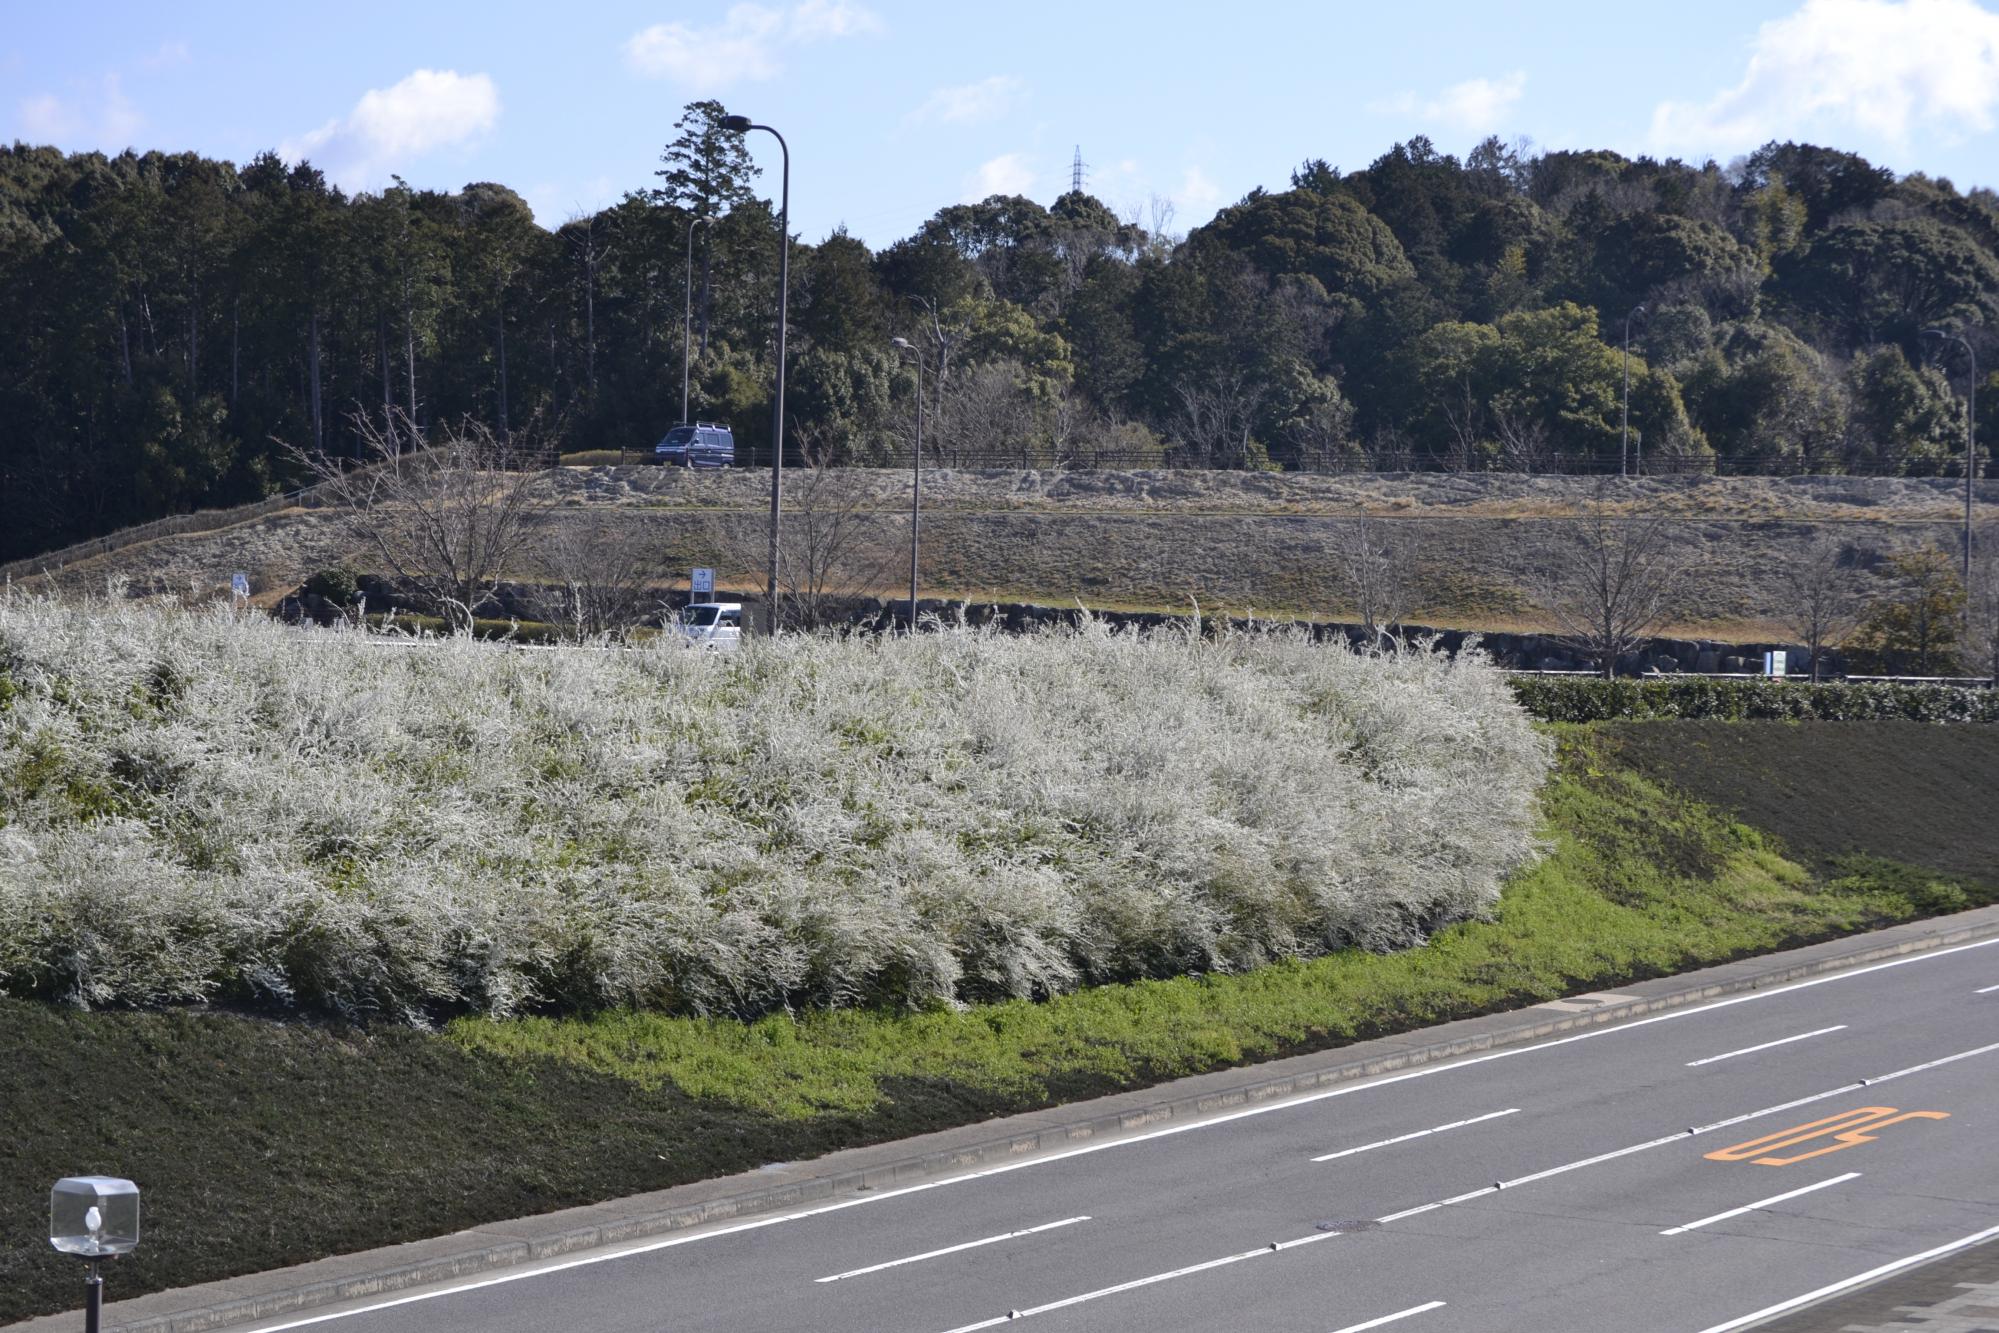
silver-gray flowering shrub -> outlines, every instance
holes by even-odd
[[[94,1005],[237,999],[421,1020],[443,1012],[640,1006],[674,1012],[752,1013],[784,1005],[909,1004],[1045,995],[1104,980],[1239,969],[1343,947],[1398,949],[1494,905],[1504,875],[1533,856],[1534,796],[1550,757],[1497,672],[1472,655],[1362,655],[1288,635],[1115,634],[1098,625],[1022,638],[967,631],[880,640],[785,637],[718,659],[665,644],[634,650],[521,650],[459,638],[418,643],[126,603],[70,604],[0,596],[0,991]]]

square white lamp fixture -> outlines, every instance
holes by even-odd
[[[140,1191],[130,1180],[101,1176],[82,1176],[61,1179],[52,1189],[50,1199],[50,1241],[57,1251],[94,1260],[127,1253],[137,1248],[140,1232]]]

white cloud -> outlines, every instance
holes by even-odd
[[[21,137],[74,151],[94,148],[116,153],[134,145],[134,138],[146,121],[123,91],[120,75],[112,73],[78,85],[78,91],[71,97],[44,94],[23,99],[16,107]]]
[[[1718,154],[1755,147],[1770,140],[1832,130],[1857,130],[1903,146],[1914,128],[1933,128],[1949,134],[1991,131],[1999,108],[1999,15],[1970,0],[1808,0],[1794,14],[1759,27],[1742,81],[1705,102],[1663,102],[1654,110],[1651,139],[1659,149]]]
[[[461,75],[455,71],[419,69],[389,88],[367,90],[348,114],[279,147],[285,159],[313,158],[340,186],[361,190],[381,183],[411,159],[441,149],[469,144],[496,126],[502,109],[497,87],[486,74]]]
[[[1191,213],[1203,212],[1215,208],[1221,200],[1221,189],[1198,167],[1189,166],[1185,169],[1180,186],[1174,197],[1175,204]]]
[[[1015,105],[1025,88],[1023,81],[1015,76],[997,75],[973,83],[939,88],[910,116],[911,120],[969,124],[994,120],[1004,115]]]
[[[187,64],[192,59],[189,43],[184,40],[173,40],[163,44],[150,54],[140,59],[138,63],[148,70],[159,70]]]
[[[791,11],[788,26],[790,38],[797,41],[808,41],[880,32],[884,26],[879,17],[862,6],[839,0],[805,0]]]
[[[1036,184],[1036,174],[1023,153],[1010,152],[988,160],[964,178],[961,197],[964,202],[977,202],[993,195],[1027,195]]]
[[[698,28],[679,21],[655,24],[629,37],[624,46],[627,63],[638,74],[668,80],[693,93],[714,93],[737,83],[767,81],[782,72],[781,47],[881,31],[881,21],[873,12],[844,0],[804,0],[787,11],[747,2],[730,7],[721,23]]]
[[[1496,79],[1478,77],[1447,87],[1434,97],[1426,98],[1410,93],[1369,104],[1368,111],[1382,115],[1411,116],[1452,129],[1474,134],[1487,134],[1502,128],[1504,119],[1523,95],[1527,80],[1526,72],[1517,70]]]
[[[612,177],[602,175],[579,182],[540,181],[534,184],[522,193],[540,226],[552,231],[574,218],[588,216],[598,212],[618,199],[620,192]]]

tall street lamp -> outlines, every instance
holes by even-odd
[[[1939,327],[1922,330],[1922,337],[1938,339],[1942,343],[1954,342],[1963,347],[1969,361],[1970,373],[1967,392],[1967,420],[1964,471],[1965,479],[1963,546],[1963,582],[1968,595],[1971,588],[1971,570],[1973,555],[1973,519],[1974,487],[1978,466],[1975,448],[1977,372],[1976,354],[1972,344],[1963,336],[1947,332]]]
[[[766,602],[770,633],[778,629],[778,611],[780,515],[783,456],[782,452],[788,298],[788,265],[789,243],[788,225],[789,163],[788,145],[781,134],[772,127],[754,123],[745,115],[726,115],[718,122],[721,128],[740,133],[756,129],[771,133],[779,143],[783,156],[779,251],[779,273],[780,287],[777,320],[775,394],[773,414],[772,474]]]
[[[915,446],[913,455],[909,599],[909,633],[914,634],[917,628],[918,568],[923,407],[923,359],[921,351],[905,338],[892,338],[892,345],[903,351],[916,352]]]
[[[1621,441],[1620,476],[1628,475],[1630,458],[1628,415],[1629,385],[1629,350],[1631,323],[1634,318],[1642,318],[1646,313],[1646,306],[1641,303],[1628,314],[1624,322],[1623,361],[1623,398],[1621,412]]]
[[[686,242],[685,287],[683,330],[682,425],[690,425],[689,373],[691,334],[691,266],[693,238],[696,227],[713,224],[714,218],[703,216],[691,219],[687,227]],[[691,441],[687,456],[691,466],[693,454]]]

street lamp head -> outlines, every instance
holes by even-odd
[[[911,350],[913,346],[908,339],[899,336],[891,339],[891,345],[898,349],[906,351]]]
[[[746,132],[753,128],[753,123],[748,116],[731,114],[723,116],[718,123],[720,128],[735,132]]]
[[[58,1251],[94,1260],[133,1251],[139,1240],[139,1188],[129,1180],[97,1176],[86,1176],[61,1179],[52,1189],[50,1203],[50,1242]]]
[[[1926,328],[1921,331],[1921,336],[1925,338],[1933,338],[1942,339],[1947,336],[1944,330],[1937,328]]]

